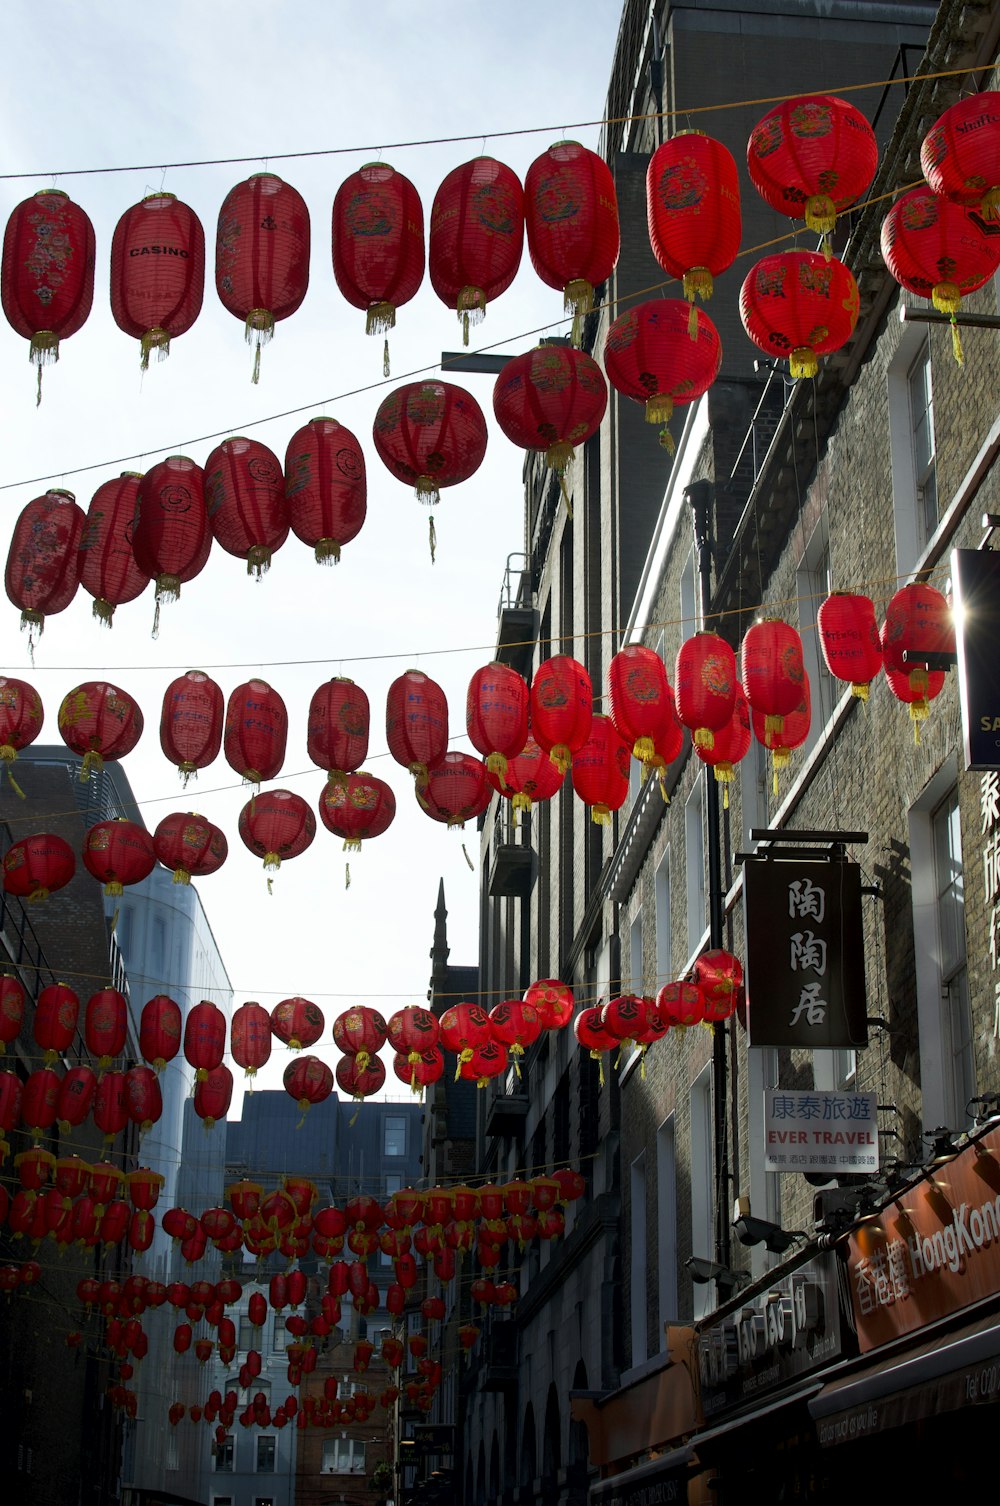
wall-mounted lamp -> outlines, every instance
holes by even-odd
[[[748,1284],[751,1278],[747,1272],[735,1271],[727,1266],[711,1259],[691,1255],[684,1263],[694,1284],[707,1284],[714,1281],[723,1301],[727,1301],[743,1285]]]
[[[783,1254],[800,1239],[808,1238],[804,1231],[786,1231],[777,1224],[751,1215],[749,1197],[741,1196],[736,1199],[733,1216],[733,1228],[740,1243],[747,1247],[763,1244],[768,1251],[775,1254]]]

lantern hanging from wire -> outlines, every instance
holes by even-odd
[[[693,981],[700,987],[705,1004],[705,1021],[710,1024],[732,1017],[738,1005],[744,977],[742,963],[733,953],[720,949],[711,949],[701,954],[694,965]]]
[[[955,650],[954,624],[947,598],[938,590],[925,582],[912,582],[895,593],[888,603],[880,637],[886,674],[892,694],[909,707],[914,726],[915,741],[919,743],[920,722],[928,718],[930,703],[939,694],[945,683],[945,671],[930,668],[913,657],[921,652],[953,654]]]
[[[594,714],[588,740],[572,756],[572,780],[575,793],[591,810],[592,821],[600,825],[610,825],[611,813],[621,808],[628,796],[629,782],[630,750],[609,716],[600,714]]]
[[[509,759],[517,757],[524,750],[528,734],[528,687],[522,675],[507,665],[493,661],[474,672],[470,680],[466,701],[466,723],[468,735],[474,747],[485,759],[488,772],[497,776],[502,786]]]
[[[154,637],[158,636],[160,607],[179,598],[182,584],[196,578],[207,562],[213,540],[205,501],[203,469],[188,457],[176,455],[157,463],[140,480],[137,496],[137,509],[132,534],[132,543],[135,559],[140,569],[155,581]]]
[[[588,354],[565,345],[543,344],[508,361],[496,379],[493,395],[494,415],[503,433],[515,446],[544,454],[546,464],[556,472],[568,511],[572,517],[571,495],[564,479],[577,447],[597,433],[607,407],[607,386],[599,365]]]
[[[772,786],[773,794],[777,797],[779,790],[779,772],[790,764],[791,752],[805,742],[811,726],[811,698],[809,682],[807,676],[802,683],[799,703],[791,713],[785,714],[780,732],[768,730],[768,720],[764,714],[751,709],[751,722],[754,738],[771,752],[773,777]]]
[[[524,198],[526,233],[530,259],[537,275],[548,286],[563,292],[565,312],[573,315],[573,340],[579,344],[583,317],[594,308],[594,289],[609,278],[617,262],[621,245],[617,198],[613,177],[605,159],[576,141],[557,141],[530,164],[526,175]]]
[[[259,381],[261,347],[273,338],[276,323],[297,312],[309,287],[310,221],[307,205],[299,192],[275,174],[263,171],[234,186],[223,201],[217,225],[215,272],[216,289],[223,306],[244,324],[246,343],[254,345],[253,384]]]
[[[140,1133],[145,1134],[161,1119],[163,1107],[161,1091],[157,1075],[152,1068],[146,1065],[134,1065],[124,1073],[124,1101],[128,1120],[138,1126]]]
[[[378,407],[373,426],[373,439],[377,453],[388,471],[398,480],[413,487],[418,500],[432,506],[440,501],[441,489],[467,481],[479,468],[486,453],[488,433],[485,418],[475,398],[462,388],[439,380],[410,383],[389,394]],[[432,562],[435,550],[435,533],[431,519],[430,537]]]
[[[50,894],[66,886],[74,876],[76,865],[73,851],[63,839],[54,833],[37,833],[13,842],[3,855],[3,887],[5,892],[30,903],[44,902]]]
[[[801,701],[805,674],[800,636],[794,627],[780,619],[764,618],[753,623],[744,636],[741,651],[741,683],[751,709],[764,715],[767,735],[781,734],[784,716],[794,711]]]
[[[448,748],[448,709],[445,694],[439,685],[420,670],[408,669],[389,686],[386,703],[386,734],[389,752],[393,758],[413,775],[418,789],[426,787],[430,768],[442,759]]]
[[[883,657],[873,602],[870,597],[843,592],[833,592],[820,605],[817,615],[817,630],[826,667],[833,676],[850,684],[853,696],[867,702],[871,682],[882,667]]]
[[[153,846],[156,857],[161,864],[172,871],[174,884],[189,884],[192,877],[209,876],[220,868],[228,856],[228,842],[222,830],[196,813],[171,813],[159,822],[153,834]]]
[[[473,1050],[471,1059],[460,1061],[458,1076],[463,1080],[475,1082],[478,1089],[486,1087],[491,1080],[501,1075],[507,1069],[507,1052],[504,1046],[496,1040],[491,1039]]]
[[[1000,219],[1000,91],[992,89],[966,95],[942,113],[924,139],[921,149],[921,167],[932,191],[954,203],[977,210],[983,220]]]
[[[685,1029],[703,1022],[706,1016],[706,1001],[700,985],[692,980],[671,981],[661,987],[656,996],[657,1007],[672,1028]]]
[[[342,838],[344,852],[360,851],[365,841],[383,834],[395,818],[396,808],[395,796],[387,782],[364,771],[345,775],[342,783],[328,783],[321,793],[318,809],[323,825],[335,835]],[[346,883],[350,885],[350,871],[348,865]]]
[[[745,279],[740,292],[740,315],[746,335],[767,355],[778,359],[789,357],[791,378],[813,378],[818,370],[818,357],[840,349],[852,336],[859,312],[859,294],[853,274],[839,259],[805,251],[788,251],[758,260]]]
[[[542,1029],[542,1023],[534,1006],[521,1000],[503,1000],[489,1011],[489,1020],[494,1039],[498,1042],[512,1061],[517,1076],[521,1077],[520,1060],[526,1051],[538,1038]]]
[[[5,587],[9,599],[21,612],[21,629],[29,631],[29,649],[33,649],[34,637],[42,635],[46,616],[65,610],[75,596],[79,582],[79,548],[86,520],[72,493],[64,490],[51,489],[25,505],[14,524],[5,569]]]
[[[104,1070],[111,1066],[112,1060],[123,1051],[127,1038],[128,1010],[127,1001],[116,988],[101,989],[90,996],[86,1005],[84,1020],[84,1041],[91,1056],[98,1058],[98,1068]]]
[[[192,326],[201,309],[204,290],[205,262],[204,231],[195,211],[172,194],[161,191],[145,197],[121,216],[113,234],[111,254],[111,307],[114,320],[125,333],[140,341],[141,369],[147,370],[152,351],[162,360],[169,354],[170,340],[183,334]]]
[[[132,537],[141,473],[125,471],[117,478],[103,483],[95,491],[87,512],[79,544],[79,583],[94,599],[91,613],[98,621],[110,627],[116,607],[132,602],[145,590],[151,577],[138,566],[132,546]]]
[[[190,670],[171,681],[164,692],[160,721],[160,745],[165,757],[178,768],[185,788],[189,779],[213,762],[221,749],[224,714],[224,700],[222,690],[214,680],[200,670]]]
[[[270,568],[273,553],[284,544],[290,528],[282,468],[277,456],[260,441],[239,436],[226,439],[211,452],[204,467],[205,501],[213,539],[228,553],[246,561],[247,574],[260,579]]]
[[[693,310],[696,296],[706,301],[713,294],[714,278],[726,271],[738,255],[742,229],[739,181],[735,159],[724,144],[699,131],[687,129],[661,144],[651,156],[646,175],[647,226],[652,250],[661,267],[671,276],[682,279],[683,295],[690,305],[689,334],[695,339],[698,325]]]
[[[723,786],[723,809],[729,809],[729,785],[734,779],[736,765],[748,754],[752,740],[750,707],[742,686],[737,686],[733,712],[729,722],[723,728],[714,730],[712,748],[695,743],[694,748],[696,755],[703,764],[713,769],[715,781]]]
[[[339,562],[342,546],[356,536],[365,521],[367,506],[366,467],[360,444],[352,432],[329,417],[315,417],[297,431],[288,443],[285,460],[285,495],[291,529],[301,541],[313,548],[317,563],[325,565]]]
[[[161,1072],[180,1050],[182,1035],[182,1013],[179,1005],[165,994],[158,994],[147,1001],[141,1012],[139,1041],[141,1054],[144,1060],[152,1064],[157,1072]]]
[[[471,1061],[475,1050],[493,1040],[488,1013],[480,1006],[470,1002],[461,1002],[446,1009],[440,1017],[439,1022],[441,1044],[445,1049],[458,1057],[455,1076],[457,1082],[462,1065]]]
[[[95,230],[86,212],[61,189],[41,189],[15,207],[5,228],[0,275],[3,311],[14,331],[29,341],[29,361],[37,367],[36,406],[41,401],[42,366],[59,360],[60,342],[78,332],[90,314],[93,298],[95,267]]]
[[[101,1132],[106,1146],[124,1131],[129,1121],[125,1098],[125,1072],[110,1069],[99,1078],[93,1108],[94,1123]],[[126,1228],[129,1211],[126,1204]],[[121,1237],[125,1237],[123,1228]]]
[[[598,1005],[583,1009],[575,1017],[573,1023],[576,1038],[581,1047],[587,1050],[591,1059],[598,1063],[599,1084],[603,1086],[605,1082],[603,1057],[619,1047],[619,1041],[606,1027],[603,1022],[603,1006]]]
[[[142,882],[152,871],[156,863],[156,856],[151,836],[145,828],[124,818],[95,823],[86,833],[82,850],[83,863],[89,873],[104,885],[104,894],[110,897],[120,897],[126,886]]]
[[[511,168],[484,154],[450,171],[437,190],[431,209],[428,252],[428,273],[435,293],[449,307],[455,309],[463,329],[463,345],[468,346],[470,325],[477,325],[485,316],[487,303],[499,297],[512,283],[521,261],[524,235],[524,207],[521,183]]]
[[[270,1058],[272,1036],[270,1016],[268,1011],[256,1001],[247,1001],[233,1013],[230,1030],[230,1051],[237,1065],[243,1068],[247,1078],[253,1078],[261,1067],[265,1066]]]
[[[239,819],[239,831],[241,838],[250,851],[262,858],[264,868],[269,874],[278,871],[282,861],[292,859],[306,850],[313,841],[316,830],[316,819],[307,802],[295,793],[279,789],[272,789],[257,795],[243,807]]]
[[[44,711],[40,694],[27,682],[17,678],[0,676],[0,772],[6,766],[9,781],[16,794],[23,794],[13,777],[12,766],[18,754],[37,739],[44,723]]]
[[[336,1065],[335,1074],[337,1085],[352,1099],[361,1100],[378,1092],[385,1085],[385,1067],[379,1056],[372,1056],[365,1066],[361,1066],[357,1057],[348,1055],[340,1057]]]
[[[499,776],[488,771],[487,776],[492,787],[512,804],[515,826],[521,811],[530,812],[535,801],[548,801],[558,790],[564,781],[565,771],[557,766],[539,746],[530,732],[522,752],[508,761],[503,780]]]
[[[651,772],[656,775],[664,802],[670,801],[667,786],[667,770],[682,753],[684,729],[677,716],[674,690],[668,683],[667,694],[669,713],[654,739],[654,750],[651,758],[642,767],[642,783]]]
[[[735,654],[730,645],[716,633],[700,631],[681,643],[676,659],[674,689],[676,711],[679,721],[690,730],[694,744],[711,749],[714,743],[714,733],[725,727],[732,717],[738,681]]]
[[[320,1039],[325,1027],[325,1019],[322,1010],[312,1001],[296,996],[279,1002],[271,1012],[270,1018],[272,1033],[292,1050],[298,1051],[313,1044]]]
[[[462,828],[467,820],[474,820],[485,811],[492,796],[485,763],[469,754],[451,749],[429,770],[427,783],[422,789],[418,786],[415,793],[422,810],[433,819],[444,823],[450,828]]]
[[[231,768],[240,775],[244,783],[258,787],[264,782],[276,777],[283,765],[286,751],[288,718],[284,701],[279,693],[263,680],[252,679],[233,689],[227,703],[223,743],[224,755]]]
[[[27,997],[23,984],[12,974],[0,974],[0,1055],[5,1052],[7,1046],[17,1040],[23,1022]]]
[[[55,1124],[60,1084],[60,1076],[50,1065],[30,1073],[25,1081],[21,1109],[21,1121],[36,1143]]]
[[[922,187],[910,190],[895,201],[882,223],[881,248],[884,261],[896,283],[917,296],[930,299],[935,308],[951,317],[953,353],[959,365],[965,361],[956,317],[963,297],[984,286],[1000,268],[1000,236],[975,213]]]
[[[144,722],[140,707],[131,695],[108,682],[83,682],[68,693],[59,705],[58,720],[59,734],[69,750],[81,757],[79,780],[85,783],[92,772],[99,772],[106,762],[117,761],[132,751],[142,734]]]
[[[38,993],[32,1025],[33,1035],[36,1043],[43,1053],[45,1064],[50,1066],[69,1049],[76,1035],[79,1012],[79,998],[73,989],[65,983],[56,983],[45,987]]]
[[[327,1099],[333,1091],[334,1077],[331,1068],[316,1056],[306,1054],[296,1058],[285,1067],[282,1080],[285,1091],[295,1100],[302,1115],[306,1114],[311,1106]]]
[[[642,644],[631,644],[615,654],[609,664],[607,674],[607,692],[610,717],[618,733],[630,748],[633,756],[648,767],[655,755],[657,741],[662,742],[675,715],[673,700],[665,666],[658,653]]]
[[[530,725],[535,740],[563,775],[570,768],[573,756],[586,742],[589,737],[593,715],[593,691],[589,674],[584,666],[570,656],[560,654],[543,661],[535,672],[530,689]]]
[[[397,309],[412,299],[421,285],[425,263],[423,207],[413,183],[386,163],[376,162],[365,164],[340,186],[334,200],[332,220],[333,275],[342,294],[351,305],[366,312],[366,333],[371,335],[388,331],[395,327]],[[389,376],[388,339],[384,345],[383,374]]]
[[[329,784],[341,784],[349,773],[357,771],[367,757],[370,721],[370,705],[365,691],[348,677],[335,677],[318,687],[310,701],[307,724],[307,749],[310,759],[327,773]]]
[[[201,1118],[206,1131],[211,1130],[220,1119],[225,1119],[232,1100],[233,1084],[233,1077],[229,1068],[223,1063],[210,1070],[205,1079],[196,1082],[193,1098],[194,1112]]]
[[[184,1027],[183,1048],[186,1061],[194,1068],[197,1081],[204,1081],[209,1072],[221,1063],[225,1051],[226,1037],[226,1017],[212,1001],[202,1000],[189,1010]]]
[[[804,218],[807,228],[827,238],[834,228],[837,216],[856,202],[870,188],[878,163],[878,149],[873,129],[863,114],[851,103],[832,95],[808,95],[782,101],[768,112],[751,131],[746,160],[750,177],[758,193],[775,211],[794,219]]]
[[[524,1001],[534,1007],[544,1029],[563,1029],[572,1017],[575,1003],[571,987],[557,979],[541,979],[532,983],[525,992]]]
[[[399,1078],[409,1083],[413,1092],[417,1092],[419,1088],[437,1080],[437,1076],[427,1076],[439,1059],[443,1071],[443,1059],[438,1048],[439,1032],[438,1019],[431,1011],[420,1006],[407,1006],[391,1015],[386,1025],[387,1039],[396,1054],[394,1070]]]
[[[358,1058],[358,1069],[364,1069],[381,1049],[387,1039],[387,1025],[381,1014],[371,1006],[360,1005],[343,1012],[333,1021],[333,1037],[336,1045],[346,1055]]]
[[[646,421],[661,425],[660,442],[672,455],[676,445],[668,427],[675,408],[698,400],[714,382],[721,366],[722,346],[715,325],[704,311],[677,299],[654,299],[642,303],[621,313],[609,327],[605,342],[604,361],[609,382],[619,393],[644,404]]]

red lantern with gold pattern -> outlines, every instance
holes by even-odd
[[[171,681],[164,693],[160,721],[160,744],[165,757],[179,769],[185,788],[190,778],[213,762],[221,749],[224,713],[224,700],[222,690],[214,680],[200,670],[190,670]]]
[[[505,436],[517,447],[544,453],[546,464],[556,471],[565,490],[564,475],[577,447],[597,433],[607,407],[607,385],[600,368],[590,355],[569,346],[543,345],[510,359],[497,377],[493,394],[494,417]]]
[[[758,261],[744,280],[740,295],[740,315],[746,334],[766,355],[780,359],[788,356],[792,378],[814,377],[818,370],[818,357],[840,349],[852,336],[859,312],[859,294],[853,274],[839,259],[805,251],[787,251]]]
[[[440,1046],[432,1046],[420,1051],[412,1051],[406,1055],[399,1053],[394,1054],[392,1063],[395,1074],[401,1081],[409,1085],[413,1093],[418,1094],[426,1086],[438,1081],[443,1074],[444,1068],[444,1056]]]
[[[270,1057],[272,1036],[270,1014],[262,1005],[255,1001],[248,1001],[239,1007],[232,1015],[230,1050],[235,1062],[244,1069],[246,1077],[251,1078],[266,1064]]]
[[[355,1056],[343,1056],[338,1060],[335,1072],[337,1085],[350,1097],[359,1100],[378,1092],[385,1083],[385,1067],[379,1056],[372,1056],[365,1067],[359,1066],[359,1058]]]
[[[537,1012],[543,1028],[551,1030],[564,1028],[573,1015],[574,1006],[574,996],[571,988],[557,979],[544,979],[533,982],[524,993],[524,1001],[534,1007]]]
[[[236,435],[225,440],[212,451],[205,464],[205,499],[213,539],[228,553],[246,561],[247,571],[258,579],[270,568],[272,554],[284,543],[290,528],[282,468],[277,456],[260,441]]]
[[[610,325],[605,342],[604,359],[608,380],[619,393],[644,404],[646,421],[661,425],[660,442],[669,453],[674,453],[674,440],[667,427],[676,407],[698,400],[714,382],[721,366],[722,349],[717,330],[708,315],[678,299],[652,299],[625,310]]]
[[[387,1025],[381,1014],[371,1006],[359,1005],[341,1013],[333,1022],[333,1038],[339,1049],[346,1054],[357,1057],[359,1069],[365,1068],[376,1053],[382,1049],[387,1037]]]
[[[603,1055],[618,1048],[619,1041],[603,1024],[603,1006],[593,1006],[582,1010],[576,1016],[573,1022],[574,1030],[578,1043],[589,1052],[590,1058],[598,1063],[600,1084],[604,1085]]]
[[[630,750],[609,716],[598,714],[593,716],[590,735],[582,747],[572,755],[572,779],[575,792],[591,809],[592,820],[599,825],[609,825],[612,812],[621,808],[629,793]]]
[[[488,1013],[480,1006],[469,1002],[461,1002],[444,1011],[439,1021],[441,1043],[445,1049],[457,1055],[456,1081],[463,1064],[471,1061],[475,1051],[493,1040]]]
[[[223,203],[218,218],[215,267],[216,290],[224,307],[244,323],[246,341],[255,345],[252,381],[258,383],[261,346],[272,339],[276,323],[297,311],[305,296],[309,282],[310,220],[307,204],[298,191],[275,174],[262,171],[231,188]]]
[[[128,1119],[139,1127],[141,1133],[145,1134],[161,1117],[163,1108],[161,1092],[157,1075],[148,1065],[136,1065],[128,1069],[124,1076],[124,1100]]]
[[[363,452],[353,433],[328,416],[312,419],[295,433],[287,446],[285,462],[285,494],[291,528],[299,539],[314,549],[316,562],[327,565],[339,561],[342,546],[356,536],[365,521],[367,506],[366,470]]]
[[[523,676],[507,665],[494,660],[474,673],[469,684],[466,703],[466,722],[469,738],[476,750],[485,758],[487,771],[498,776],[502,786],[509,759],[517,757],[524,749],[528,735],[528,710],[529,690]]]
[[[450,828],[462,828],[467,820],[475,819],[486,809],[492,796],[485,763],[467,754],[455,750],[445,753],[444,757],[429,770],[428,781],[423,789],[417,788],[416,795],[422,810],[433,819],[446,824]]]
[[[86,212],[61,189],[40,189],[13,209],[5,230],[0,281],[4,314],[16,333],[29,340],[29,360],[38,367],[37,399],[40,403],[42,366],[58,361],[60,340],[67,339],[82,327],[92,308],[95,267],[95,239],[93,226]]]
[[[44,988],[38,993],[33,1020],[33,1034],[36,1043],[43,1052],[46,1064],[50,1065],[68,1050],[76,1035],[79,1012],[79,999],[74,990],[64,983],[55,983]]]
[[[676,659],[674,692],[677,716],[680,722],[691,730],[694,743],[710,749],[714,742],[714,732],[719,731],[730,722],[735,704],[737,677],[735,655],[730,645],[715,633],[699,632],[681,643]]]
[[[747,161],[750,178],[759,195],[776,211],[793,219],[804,218],[807,228],[827,236],[833,230],[837,215],[852,205],[868,190],[877,169],[878,152],[874,131],[863,114],[853,105],[835,96],[816,94],[785,100],[770,110],[753,128],[748,142]]]
[[[662,1016],[674,1027],[686,1028],[702,1022],[706,1016],[706,1000],[698,982],[678,981],[662,985],[656,996],[656,1005]]]
[[[764,716],[766,733],[781,734],[784,717],[794,711],[802,699],[802,688],[805,677],[800,636],[794,627],[780,619],[763,619],[755,622],[744,635],[741,651],[741,683],[751,710]]]
[[[392,682],[387,693],[386,710],[386,734],[389,751],[393,758],[413,775],[420,790],[426,786],[429,770],[443,758],[448,748],[448,708],[445,694],[441,687],[422,671],[410,668]]]
[[[147,369],[152,351],[162,360],[169,354],[170,340],[187,332],[200,312],[204,293],[205,253],[203,228],[194,210],[170,193],[159,191],[147,196],[123,214],[114,231],[111,254],[111,308],[116,324],[127,334],[140,341],[142,370]]]
[[[373,427],[373,440],[381,461],[396,479],[413,487],[418,500],[431,505],[439,502],[441,489],[466,481],[477,471],[485,456],[488,435],[484,415],[475,398],[461,387],[441,381],[422,381],[405,385],[389,394],[378,407]]]
[[[131,752],[142,734],[144,722],[140,707],[130,694],[107,682],[94,681],[81,683],[64,697],[59,707],[58,724],[60,735],[68,748],[81,757],[80,780],[84,783],[92,771],[99,771],[105,762],[116,761]]]
[[[512,999],[503,1001],[488,1012],[493,1037],[513,1059],[513,1064],[520,1077],[519,1059],[538,1037],[543,1026],[535,1006],[520,1000]]]
[[[778,772],[789,764],[792,751],[804,743],[808,735],[811,723],[811,700],[809,682],[806,677],[802,685],[799,703],[794,710],[783,718],[781,731],[768,731],[764,714],[751,710],[751,724],[755,739],[772,752],[773,781],[772,786],[774,796],[778,795]]]
[[[713,769],[716,782],[723,785],[723,805],[726,810],[729,806],[729,785],[733,781],[735,767],[748,753],[752,740],[750,707],[742,686],[737,686],[733,713],[727,726],[713,732],[713,745],[709,749],[700,744],[694,744],[694,751],[701,762]]]
[[[516,824],[520,810],[530,812],[534,802],[548,800],[559,790],[565,778],[565,770],[559,768],[540,747],[530,732],[522,752],[508,761],[502,783],[499,775],[488,772],[488,779],[495,790],[511,802]]]
[[[321,794],[318,812],[326,828],[343,839],[345,850],[360,850],[364,841],[382,834],[394,820],[396,809],[395,796],[386,782],[363,771],[346,775],[343,782],[328,783]]]
[[[563,775],[570,768],[573,756],[586,742],[590,734],[593,717],[593,691],[590,676],[584,666],[570,656],[561,654],[543,661],[535,672],[530,689],[530,725],[535,740]]]
[[[127,1041],[128,1006],[124,995],[112,987],[98,991],[90,996],[86,1005],[84,1020],[84,1038],[87,1049],[91,1056],[98,1058],[98,1067],[103,1070],[110,1067],[113,1058],[122,1052]]]
[[[15,762],[18,753],[35,741],[41,732],[44,721],[44,712],[41,698],[33,686],[20,679],[0,676],[0,769]]]
[[[21,628],[41,637],[46,615],[53,615],[65,609],[75,596],[79,583],[79,548],[85,525],[85,517],[70,491],[51,489],[27,503],[14,522],[5,570],[5,587],[9,599],[21,612]]]
[[[2,974],[0,978],[0,1054],[4,1053],[7,1045],[12,1043],[18,1038],[23,1021],[27,997],[24,987],[16,977],[11,974]]]
[[[195,1113],[200,1117],[206,1130],[211,1130],[218,1120],[225,1118],[231,1102],[233,1089],[233,1078],[230,1069],[223,1063],[211,1069],[205,1078],[196,1082],[193,1103]]]
[[[235,687],[227,703],[224,737],[224,754],[227,761],[246,783],[259,786],[263,782],[274,778],[279,773],[285,758],[288,719],[285,704],[280,694],[264,681],[254,679]]]
[[[326,1100],[332,1092],[334,1080],[332,1071],[327,1064],[314,1055],[305,1054],[296,1058],[286,1066],[282,1079],[284,1089],[296,1102],[301,1112],[305,1114],[310,1106]]]
[[[16,1127],[20,1119],[23,1099],[23,1086],[20,1079],[14,1072],[3,1070],[0,1074],[0,1131],[10,1132]]]
[[[682,279],[684,298],[693,305],[696,296],[706,300],[712,296],[715,277],[727,270],[738,254],[742,230],[739,179],[735,160],[726,146],[698,130],[684,130],[659,146],[650,159],[646,180],[647,223],[652,252],[667,274]],[[689,328],[693,338],[698,326],[692,316]]]
[[[91,1111],[97,1087],[97,1076],[88,1065],[80,1064],[69,1068],[60,1084],[57,1106],[57,1119],[61,1133],[68,1134],[70,1129],[78,1127],[83,1123]]]
[[[173,870],[173,883],[188,884],[192,877],[209,876],[220,868],[228,856],[228,843],[222,830],[196,813],[173,813],[160,821],[153,834],[153,846],[156,857],[163,866]]]
[[[1000,91],[983,90],[960,99],[940,116],[925,137],[921,149],[921,166],[929,186],[934,193],[964,207],[977,209],[984,220],[1000,219]]]
[[[270,1022],[272,1033],[291,1049],[298,1051],[313,1044],[320,1039],[325,1027],[325,1020],[322,1010],[309,1000],[296,996],[280,1002],[270,1013]]]
[[[818,607],[817,629],[826,667],[834,677],[850,683],[854,697],[867,701],[871,682],[882,667],[883,659],[873,601],[867,596],[835,591]]]
[[[394,1050],[404,1055],[415,1054],[428,1050],[437,1045],[440,1033],[438,1019],[430,1010],[420,1006],[407,1006],[393,1013],[386,1024],[386,1037]]]
[[[547,149],[529,166],[525,181],[525,218],[529,255],[536,273],[547,286],[563,291],[565,312],[574,314],[574,333],[578,333],[579,319],[593,308],[594,289],[610,276],[617,262],[620,246],[620,233],[616,192],[610,169],[602,157],[575,141],[559,141]]]
[[[663,741],[675,716],[673,701],[665,667],[661,658],[655,651],[641,644],[632,644],[619,651],[610,661],[607,674],[607,688],[610,717],[617,731],[631,749],[632,755],[645,764],[652,763],[657,743]]]
[[[364,690],[347,677],[334,677],[315,690],[310,702],[307,725],[307,749],[310,759],[327,773],[329,784],[341,784],[341,776],[358,771],[367,756],[370,720],[369,700]]]
[[[141,473],[124,471],[118,478],[103,483],[94,494],[87,512],[79,546],[79,583],[94,599],[92,612],[97,621],[111,626],[115,608],[135,600],[145,589],[151,577],[138,566],[132,546],[132,537]]]
[[[98,1082],[93,1109],[94,1122],[103,1134],[106,1146],[125,1129],[129,1121],[126,1103],[126,1081],[124,1072],[109,1070],[102,1075]]]
[[[265,871],[272,872],[280,868],[281,862],[296,857],[306,850],[313,841],[316,830],[315,816],[306,801],[295,793],[279,789],[272,789],[255,796],[242,809],[239,819],[239,833],[245,845],[262,860]]]
[[[155,581],[157,613],[154,619],[154,637],[158,630],[160,605],[174,601],[179,597],[182,584],[196,578],[207,562],[213,541],[204,494],[204,470],[184,455],[173,455],[154,465],[140,480],[137,498],[137,510],[132,535],[133,550],[138,567]]]
[[[140,1019],[140,1051],[144,1059],[152,1064],[157,1072],[162,1071],[168,1062],[174,1059],[180,1049],[182,1032],[182,1013],[179,1005],[165,994],[158,994],[149,1000],[143,1007]]]
[[[431,210],[427,271],[435,293],[449,307],[455,309],[463,328],[463,345],[468,345],[469,327],[484,319],[487,303],[501,295],[511,285],[521,261],[524,233],[523,191],[517,175],[504,164],[484,154],[450,171],[438,189]]]
[[[86,834],[82,851],[83,863],[89,873],[104,885],[104,893],[109,896],[120,896],[126,886],[142,882],[151,873],[156,861],[152,837],[143,827],[126,819],[119,819],[96,823]]]
[[[705,1020],[710,1023],[727,1019],[735,1012],[744,977],[742,964],[735,955],[721,949],[713,949],[701,954],[694,965],[694,981],[700,988],[705,1004]]]
[[[15,841],[3,855],[3,887],[5,892],[32,903],[44,902],[50,894],[68,884],[74,875],[76,864],[72,849],[60,836],[49,833],[38,833]]]
[[[351,305],[366,312],[366,333],[375,334],[395,328],[396,310],[414,297],[422,281],[425,263],[423,210],[418,193],[410,180],[384,162],[367,163],[345,180],[335,195],[332,219],[332,247],[334,276],[341,293]],[[388,355],[386,350],[384,369],[388,377]]]
[[[226,1043],[226,1017],[212,1001],[202,1000],[189,1010],[184,1027],[183,1049],[185,1058],[190,1066],[194,1068],[197,1081],[204,1081],[210,1072],[222,1062]]]
[[[930,703],[944,686],[944,671],[929,670],[917,660],[904,661],[903,653],[955,653],[954,623],[947,600],[940,591],[924,582],[913,582],[897,591],[889,601],[880,636],[886,673],[893,695],[909,706],[916,738],[919,742],[919,723],[928,717]]]

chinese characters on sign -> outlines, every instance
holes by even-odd
[[[773,1088],[765,1090],[765,1169],[769,1171],[791,1171],[804,1173],[870,1173],[878,1170],[877,1097],[875,1093],[854,1093],[830,1091],[794,1091]]]
[[[993,1033],[995,1039],[1000,1039],[1000,973],[997,968],[1000,961],[1000,773],[991,769],[982,775],[980,797],[983,845],[984,901],[989,914],[989,952],[994,988],[994,1010]]]

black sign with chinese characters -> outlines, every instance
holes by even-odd
[[[967,770],[1000,769],[1000,657],[996,651],[1000,638],[1000,553],[989,550],[955,549],[951,556],[952,578],[954,594],[960,694],[966,766]]]
[[[748,1037],[752,1046],[850,1049],[867,1046],[867,1014],[859,865],[845,860],[775,855],[746,858],[744,884]]]

